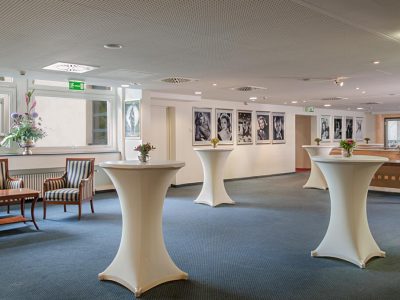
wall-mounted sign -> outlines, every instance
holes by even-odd
[[[305,112],[314,112],[314,106],[306,106],[305,108]]]
[[[69,90],[73,90],[82,91],[85,89],[85,82],[81,81],[74,81],[70,80],[69,83]]]

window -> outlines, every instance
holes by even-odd
[[[400,142],[400,118],[386,118],[384,119],[385,137],[385,148],[396,148],[399,146]]]
[[[47,96],[36,95],[35,99],[37,102],[36,110],[42,119],[42,126],[47,133],[45,138],[37,142],[37,147],[83,147],[95,145],[100,145],[105,146],[110,144],[109,140],[109,123],[110,107],[109,101],[102,100]]]

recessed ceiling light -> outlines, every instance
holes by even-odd
[[[257,97],[250,97],[249,100],[255,101],[256,99],[257,101]]]
[[[121,87],[127,88],[131,85],[128,84],[121,84]]]
[[[362,91],[362,94],[365,94],[366,92],[367,91]]]
[[[121,49],[123,46],[120,44],[106,44],[105,43],[104,48],[109,49]]]
[[[356,90],[359,90],[361,88],[357,87],[356,86]]]
[[[305,103],[308,101],[304,100],[301,102]]]
[[[348,100],[350,98],[345,97],[343,98],[341,99],[343,100]]]
[[[195,91],[195,93],[194,91],[195,95],[201,95],[203,93],[200,91]]]
[[[211,85],[216,86],[217,86],[217,83],[214,83]]]
[[[324,104],[324,107],[331,107],[331,104]]]
[[[377,65],[378,63],[379,65],[380,61],[376,60],[372,62],[374,63],[373,64]]]
[[[284,104],[287,104],[287,102],[284,102]]]
[[[299,102],[297,101],[291,101],[292,104],[297,104]]]
[[[141,86],[142,84],[137,82],[133,82],[129,84],[136,86]]]
[[[42,68],[42,69],[49,70],[66,72],[77,73],[83,73],[98,69],[98,67],[86,65],[82,65],[69,63],[62,62],[58,62],[51,65]]]
[[[360,107],[357,107],[357,110],[363,110],[365,108]]]

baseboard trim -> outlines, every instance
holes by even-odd
[[[294,174],[297,172],[287,172],[285,173],[281,173],[265,175],[254,176],[246,177],[234,178],[228,179],[224,179],[224,182],[238,181],[245,180],[261,178],[276,176],[280,176]],[[202,182],[192,182],[194,183],[176,184],[171,184],[171,187],[177,188],[189,186],[200,185],[204,183]]]

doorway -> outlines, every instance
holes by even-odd
[[[304,145],[309,145],[312,143],[311,138],[312,125],[315,118],[315,116],[295,115],[295,148],[296,146],[295,153],[296,153],[295,162],[296,172],[307,171],[311,169],[311,163],[308,155],[306,151],[301,147]]]

